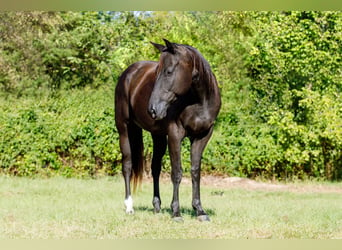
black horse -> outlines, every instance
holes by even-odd
[[[172,217],[176,220],[182,220],[179,205],[179,186],[182,178],[181,155],[181,142],[185,137],[189,137],[191,144],[191,165],[192,187],[193,191],[192,204],[200,221],[208,221],[209,217],[202,208],[200,197],[200,173],[202,153],[213,131],[214,122],[219,112],[221,104],[221,99],[216,79],[208,63],[196,49],[187,45],[172,43],[164,39],[166,45],[152,43],[161,53],[159,62],[149,61],[139,61],[129,66],[121,75],[115,90],[115,119],[120,138],[120,147],[122,154],[122,169],[125,182],[125,204],[127,213],[134,213],[130,184],[132,176],[134,188],[141,179],[143,171],[143,150],[142,129],[149,131],[153,139],[152,173],[154,185],[153,206],[156,213],[160,211],[161,203],[159,189],[159,178],[161,170],[161,160],[168,146],[172,166],[171,175],[173,186],[173,197],[171,205]]]

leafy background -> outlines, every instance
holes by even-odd
[[[0,171],[4,174],[24,176],[46,176],[61,175],[69,177],[90,177],[119,174],[121,170],[118,136],[114,123],[114,87],[121,72],[130,64],[139,60],[158,60],[159,54],[148,42],[152,41],[161,43],[162,38],[196,47],[210,63],[217,77],[221,90],[223,105],[215,126],[215,132],[203,155],[203,170],[207,173],[282,180],[313,178],[317,179],[338,180],[342,179],[342,134],[341,61],[342,13],[337,11],[241,12],[225,11],[207,12],[33,12],[0,12]],[[185,173],[190,169],[189,142],[185,139],[182,153]],[[148,133],[144,133],[146,163],[151,158],[152,144]],[[164,171],[169,171],[170,165],[167,155],[164,159]]]

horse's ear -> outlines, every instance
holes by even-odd
[[[172,53],[173,55],[175,53],[174,44],[170,42],[164,38],[163,39],[166,45],[167,51]]]
[[[161,52],[165,51],[166,47],[163,45],[152,42],[149,42]]]

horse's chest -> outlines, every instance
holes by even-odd
[[[184,127],[187,131],[188,133],[193,134],[198,134],[202,133],[206,131],[212,126],[213,122],[210,115],[208,111],[198,106],[193,106],[195,107],[190,107],[184,110],[184,111],[181,116],[182,122]]]

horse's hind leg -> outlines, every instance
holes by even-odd
[[[127,125],[125,125],[123,129],[119,130],[120,138],[119,136],[120,143],[120,147],[122,155],[122,173],[124,178],[125,186],[125,199],[124,203],[126,208],[126,213],[131,214],[135,213],[134,212],[133,207],[133,200],[131,194],[131,189],[130,185],[132,174],[132,166],[131,151],[131,147],[130,145],[128,132]]]
[[[125,199],[126,213],[130,214],[134,214],[133,204],[133,200],[131,194],[131,188],[130,183],[133,176],[135,186],[141,177],[142,173],[142,129],[133,124],[119,124],[122,126],[118,126],[121,153],[122,153],[122,171],[125,183]]]
[[[127,128],[126,128],[122,131],[120,131],[120,138],[119,136],[120,143],[120,147],[122,155],[122,173],[124,178],[125,184],[125,199],[124,203],[126,207],[126,213],[132,214],[134,213],[133,206],[133,200],[131,194],[130,182],[132,174],[132,168],[131,151],[128,134]]]
[[[167,141],[166,136],[164,136],[152,135],[153,141],[153,153],[151,169],[152,169],[153,183],[153,199],[152,203],[154,207],[154,211],[155,213],[159,213],[160,211],[161,203],[159,187],[159,180],[161,169],[162,158],[165,153],[167,145]]]

